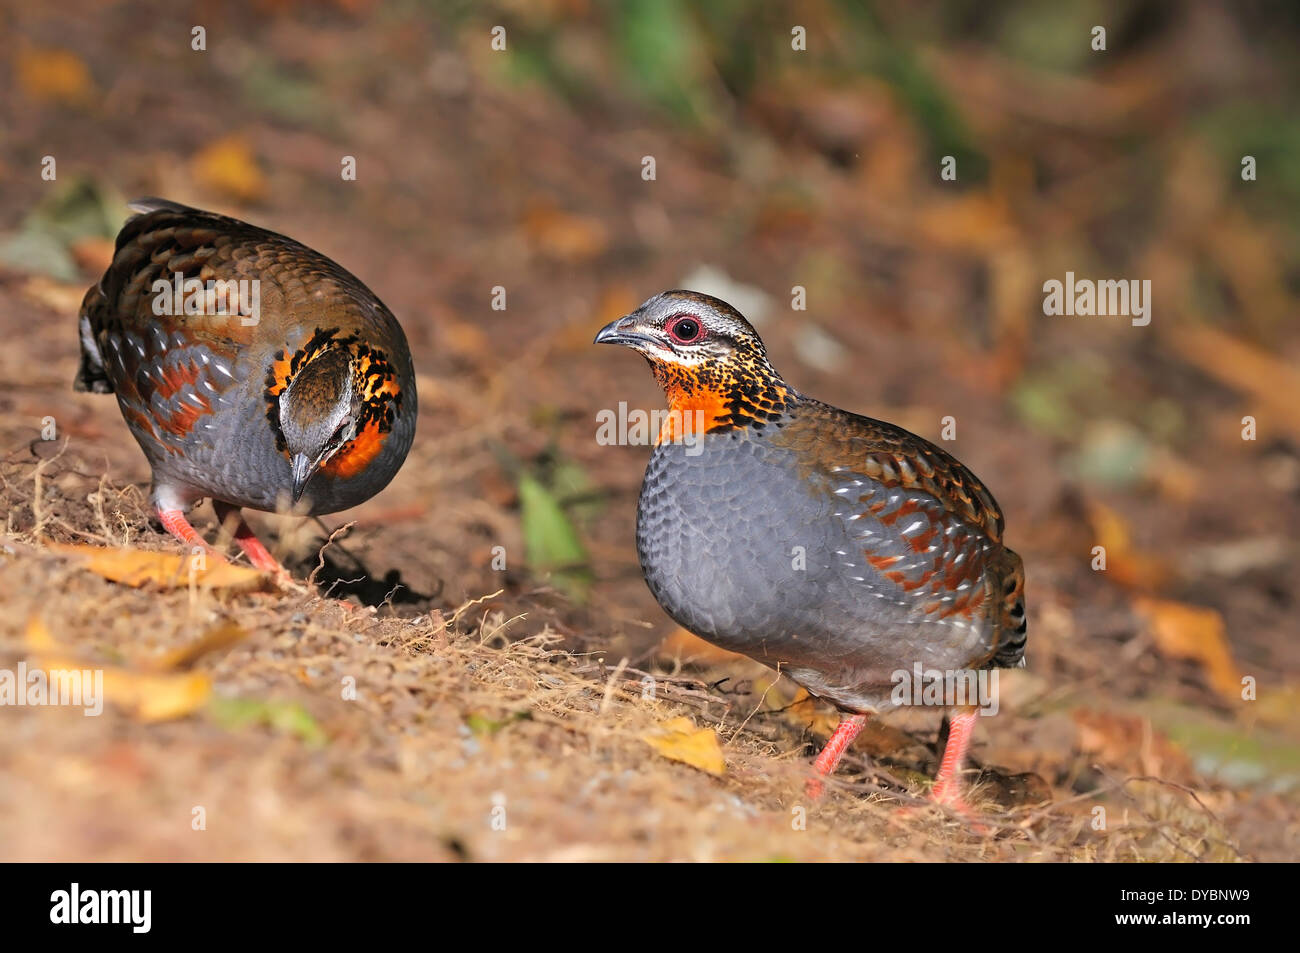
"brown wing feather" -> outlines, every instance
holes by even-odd
[[[882,494],[862,493],[861,502],[879,523],[892,527],[903,521],[920,529],[907,537],[907,554],[865,552],[871,565],[915,598],[921,611],[937,618],[959,613],[971,618],[977,614],[992,623],[986,655],[971,662],[973,668],[991,664],[1008,668],[1021,664],[1025,643],[1024,572],[1020,557],[1002,544],[1003,513],[987,487],[956,458],[928,441],[897,426],[802,397],[792,419],[771,437],[773,443],[792,448],[805,467],[811,484],[833,486],[848,473],[862,475],[881,488],[911,491],[911,497],[896,497],[898,503],[888,504]],[[932,544],[939,548],[933,566],[922,557]],[[964,529],[943,529],[948,519],[955,518]],[[979,537],[991,545],[986,549]]]
[[[854,414],[802,396],[796,417],[774,441],[793,447],[812,469],[828,474],[841,467],[863,473],[885,486],[927,492],[959,519],[978,528],[992,541],[1000,543],[1004,524],[1002,511],[985,485],[955,457],[925,439],[889,423]]]

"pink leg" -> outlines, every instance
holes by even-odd
[[[183,511],[178,509],[164,509],[160,507],[156,511],[164,528],[177,539],[188,546],[196,546],[201,547],[205,550],[211,550],[208,545],[188,521]]]
[[[213,500],[214,509],[220,522],[225,526],[231,515],[235,517],[234,539],[254,567],[261,571],[287,577],[288,573],[256,536],[238,511],[237,507]]]
[[[248,557],[254,567],[262,571],[287,574],[287,571],[256,536],[241,517],[235,533],[235,540],[242,550]]]
[[[815,775],[807,780],[805,790],[806,796],[814,801],[821,796],[824,788],[822,778],[832,773],[849,747],[865,725],[868,716],[861,714],[845,714],[841,719],[837,727],[814,763]]]
[[[950,717],[948,737],[941,763],[931,795],[932,800],[963,812],[972,812],[962,795],[961,771],[979,713],[979,709],[972,707],[963,707],[954,710]]]

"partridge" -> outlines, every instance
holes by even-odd
[[[407,342],[395,317],[364,284],[336,263],[292,239],[228,217],[149,197],[131,204],[135,212],[119,233],[112,262],[99,282],[84,297],[79,318],[81,358],[74,389],[116,395],[124,420],[152,466],[152,502],[165,529],[187,545],[207,547],[185,515],[202,498],[211,498],[222,522],[233,515],[235,539],[256,567],[282,574],[283,570],[242,519],[238,508],[324,514],[358,505],[383,489],[401,466],[413,440],[417,411],[415,379]]]
[[[815,763],[807,793],[814,798],[870,715],[898,706],[900,673],[966,671],[1023,665],[1026,630],[1022,560],[1002,543],[1003,515],[988,489],[949,453],[900,427],[845,411],[800,394],[776,372],[755,329],[725,301],[688,291],[668,291],[601,329],[595,342],[623,345],[644,355],[670,404],[650,459],[639,499],[636,537],[640,563],[650,590],[669,617],[706,640],[775,668],[842,711],[840,723]],[[948,737],[932,797],[965,811],[959,775],[979,708],[951,705]]]

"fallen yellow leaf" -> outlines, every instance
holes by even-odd
[[[18,86],[34,100],[78,104],[88,99],[92,89],[92,80],[86,64],[77,56],[69,51],[54,49],[25,49],[19,51],[16,64]]]
[[[1138,598],[1136,608],[1147,620],[1149,630],[1159,650],[1167,656],[1192,660],[1201,664],[1212,687],[1227,699],[1240,700],[1242,691],[1241,674],[1233,658],[1226,637],[1222,616],[1214,609],[1164,600]]]
[[[247,630],[232,622],[225,622],[214,626],[195,641],[155,657],[142,660],[140,664],[141,668],[154,672],[166,672],[191,667],[201,656],[232,646],[248,636]]]
[[[725,764],[717,735],[711,728],[696,729],[690,718],[682,716],[661,723],[654,729],[642,735],[642,739],[663,757],[686,764],[716,776],[725,774]]]
[[[191,555],[128,549],[109,549],[87,545],[50,543],[50,549],[83,559],[86,568],[108,580],[136,588],[151,586],[164,589],[186,588],[191,584]],[[200,589],[245,592],[274,589],[275,582],[270,576],[248,567],[238,566],[210,555],[206,560],[206,568],[194,572],[194,584]]]
[[[769,703],[782,712],[787,722],[793,725],[806,726],[814,735],[829,738],[838,726],[839,716],[827,705],[819,704],[817,699],[801,687],[797,687],[794,695],[788,704],[780,704],[780,694],[773,698],[770,691],[767,696]]]
[[[107,700],[113,704],[133,712],[136,718],[145,722],[177,719],[193,713],[206,705],[211,695],[212,686],[210,677],[202,673],[166,674],[151,674],[116,668],[105,668],[104,673],[104,693]]]
[[[33,652],[50,652],[56,649],[57,645],[43,622],[37,617],[33,616],[29,621],[25,633],[25,641],[29,649]]]
[[[56,672],[91,670],[101,675],[103,700],[123,709],[141,721],[161,721],[183,717],[203,707],[211,696],[212,680],[203,673],[156,673],[139,671],[117,666],[106,666],[74,658],[58,645],[41,620],[34,616],[29,622],[26,631],[26,642],[32,653],[33,664],[46,672],[47,678],[53,680]]]
[[[266,177],[260,168],[250,147],[241,136],[231,135],[211,143],[194,156],[191,162],[191,171],[195,179],[202,185],[240,201],[257,201],[264,197],[268,190]]]

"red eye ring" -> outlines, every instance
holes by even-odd
[[[694,315],[687,314],[675,316],[667,324],[665,329],[675,343],[685,344],[695,343],[703,338],[705,331],[703,323]]]

